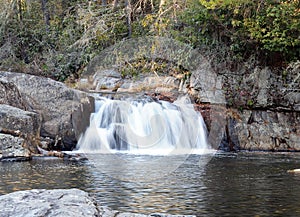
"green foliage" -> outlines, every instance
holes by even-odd
[[[71,1],[67,2],[56,0],[48,1],[47,10],[43,12],[40,1],[30,1],[27,5],[25,2],[20,11],[16,0],[14,4],[9,5],[0,13],[0,17],[6,17],[2,22],[0,32],[0,58],[1,56],[0,67],[3,70],[10,70],[41,75],[64,81],[70,76],[74,79],[78,78],[83,68],[87,65],[91,58],[103,49],[127,37],[128,29],[126,24],[125,13],[123,8],[104,7],[95,3],[83,1]],[[8,57],[5,53],[4,47],[10,47],[11,53]],[[45,21],[45,13],[49,13],[49,26]],[[3,0],[3,3],[8,4],[9,1]]]
[[[204,0],[181,0],[177,1],[147,0],[141,0],[131,1],[130,7],[122,0],[115,6],[112,0],[107,0],[108,4],[104,6],[95,1],[75,0],[70,1],[52,0],[47,0],[47,7],[43,8],[40,1],[6,0],[0,0],[0,4],[4,6],[0,10],[0,69],[17,71],[36,74],[50,77],[63,81],[68,78],[77,79],[84,68],[94,56],[106,48],[129,37],[160,36],[176,39],[201,50],[212,57],[212,63],[222,68],[227,67],[231,69],[239,62],[254,56],[262,60],[262,64],[281,65],[299,59],[300,53],[300,4],[299,0]],[[139,70],[158,73],[168,70],[175,70],[175,67],[164,67],[160,60],[140,60],[143,67],[139,66],[138,61],[133,65]],[[137,70],[131,68],[130,64],[124,65],[124,76],[131,75],[135,76]],[[50,22],[46,22],[48,16]]]
[[[270,51],[280,52],[288,56],[299,55],[295,49],[300,49],[300,7],[296,5],[296,1],[289,2],[287,1],[281,1],[280,3],[274,4],[265,5],[263,10],[258,13],[255,17],[251,17],[246,19],[244,25],[248,30],[250,34],[251,38],[262,44],[263,48]]]
[[[299,58],[300,42],[300,2],[297,0],[270,0],[266,1],[234,0],[211,0],[213,1],[200,0],[201,5],[213,15],[206,18],[215,24],[210,28],[220,36],[227,39],[233,51],[244,52],[249,49],[257,49],[271,57],[275,53],[279,54],[284,58],[283,60],[291,61]]]
[[[178,75],[184,75],[183,79],[187,79],[188,76],[190,76],[190,73],[186,70],[180,66],[174,63],[170,62],[160,59],[150,60],[146,58],[141,58],[131,62],[127,62],[123,65],[119,66],[119,71],[120,71],[123,78],[134,78],[138,76],[142,73],[143,74],[147,74],[149,73],[155,75],[165,75],[167,74],[175,76]]]

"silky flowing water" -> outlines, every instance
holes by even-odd
[[[106,166],[106,172],[101,172],[92,161],[78,162],[66,162],[56,159],[35,159],[29,162],[0,162],[0,169],[1,178],[0,187],[0,194],[4,194],[19,190],[38,188],[79,188],[91,193],[102,204],[117,210],[143,213],[164,212],[175,214],[194,214],[198,216],[300,216],[300,175],[287,173],[287,169],[300,168],[300,153],[274,153],[260,152],[218,153],[203,155],[191,155],[175,170],[162,174],[149,168],[142,168],[141,175],[146,176],[152,174],[152,179],[143,179],[140,183],[138,178],[130,181],[126,180],[126,174],[130,177],[134,177],[137,172],[123,167],[119,171],[123,171],[123,179],[115,178],[118,172],[115,167],[109,168],[111,155],[107,154],[100,155]],[[176,162],[178,157],[132,155],[128,154],[122,154],[118,156],[127,161],[142,162],[146,160],[161,163],[157,159],[165,157],[166,166]],[[157,179],[153,178],[157,174]]]
[[[288,169],[300,168],[300,153],[277,153],[255,152],[225,153],[213,151],[208,145],[206,127],[200,114],[194,111],[193,106],[185,96],[172,103],[148,99],[122,100],[113,100],[102,98],[96,101],[96,111],[91,117],[91,124],[77,145],[77,151],[86,156],[90,160],[81,162],[69,162],[58,159],[48,158],[36,158],[29,162],[0,162],[0,169],[1,178],[0,187],[0,195],[20,190],[39,188],[51,189],[64,188],[77,188],[87,191],[96,198],[99,203],[117,210],[141,213],[193,214],[199,216],[300,216],[300,175],[286,173]]]

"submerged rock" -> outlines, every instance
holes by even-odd
[[[95,217],[184,217],[181,215],[155,214],[147,215],[116,211],[104,206],[99,206],[95,199],[89,196],[88,193],[78,189],[59,189],[53,190],[36,189],[32,190],[14,192],[6,195],[0,196],[0,206],[1,207],[0,217],[30,217],[34,216],[55,217]]]

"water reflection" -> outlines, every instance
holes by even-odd
[[[25,190],[29,189],[38,188],[42,189],[44,188],[48,189],[67,188],[78,188],[85,189],[89,187],[91,175],[87,174],[88,170],[85,165],[72,162],[63,162],[62,160],[52,159],[48,159],[46,160],[34,160],[27,162],[4,162],[0,163],[0,171],[1,177],[0,190],[0,194],[3,194],[19,190]]]
[[[176,170],[163,176],[152,168],[144,168],[137,177],[158,174],[156,179],[131,182],[118,179],[112,173],[122,172],[122,176],[127,173],[129,177],[134,177],[136,171],[128,169],[128,165],[122,165],[118,171],[114,165],[109,173],[106,172],[111,168],[106,163],[106,171],[98,168],[91,162],[79,163],[65,162],[57,160],[36,160],[31,162],[9,163],[0,163],[1,182],[0,187],[0,194],[21,190],[35,188],[79,188],[87,191],[94,195],[100,203],[122,211],[138,212],[142,213],[165,212],[176,214],[195,214],[199,216],[300,216],[300,176],[286,173],[287,169],[300,168],[300,153],[271,154],[267,153],[240,153],[236,154],[218,154],[213,157],[206,166],[199,167],[199,156],[192,155]],[[126,162],[137,162],[145,160],[143,156],[125,155]],[[164,165],[172,164],[177,158],[169,158]],[[103,161],[107,160],[108,155],[103,155]],[[154,161],[156,157],[152,157]]]
[[[298,216],[300,200],[300,188],[297,177],[286,173],[287,169],[299,167],[299,154],[287,154],[251,153],[242,153],[233,158],[215,157],[207,167],[205,176],[207,177],[204,182],[207,187],[207,194],[212,196],[207,197],[207,205],[209,216]]]

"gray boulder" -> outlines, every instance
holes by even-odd
[[[18,108],[14,107],[8,105],[0,104],[0,131],[4,131],[9,132],[14,131],[25,134],[29,134],[34,136],[39,137],[41,124],[40,116],[36,113],[22,110]]]
[[[30,159],[31,155],[31,153],[27,147],[26,146],[26,140],[22,138],[11,136],[13,135],[1,134],[0,132],[0,161],[4,159],[19,159],[26,160]]]
[[[37,113],[27,111],[14,107],[8,105],[0,104],[0,160],[29,160],[32,153],[36,154],[40,152],[37,149],[40,131],[41,122],[40,117]]]
[[[48,137],[54,140],[58,140],[62,141],[62,149],[69,150],[75,147],[75,145],[81,135],[89,124],[90,115],[94,110],[94,99],[86,94],[68,87],[62,83],[47,78],[24,74],[5,72],[0,72],[0,80],[12,83],[15,85],[21,94],[21,99],[27,103],[26,110],[40,114],[42,119],[41,130],[40,135],[43,137]]]
[[[35,190],[20,191],[1,196],[0,197],[0,206],[1,207],[0,217],[30,217],[34,216],[53,217],[94,217],[146,217],[184,217],[183,215],[153,214],[147,215],[116,211],[104,206],[99,206],[95,199],[89,196],[88,193],[78,189],[58,189],[54,190],[34,189]],[[193,215],[188,217],[194,217]]]
[[[87,217],[98,216],[98,211],[96,203],[86,192],[77,189],[61,190],[48,190],[38,189],[40,190],[21,191],[8,194],[0,197],[0,206],[1,207],[0,217],[23,217],[44,216],[51,217],[49,216],[62,217],[74,216],[81,217]]]
[[[22,97],[21,94],[15,84],[11,82],[6,81],[8,80],[1,79],[1,73],[0,75],[0,104],[5,104],[9,105],[22,109],[26,109],[27,107],[26,103]]]

